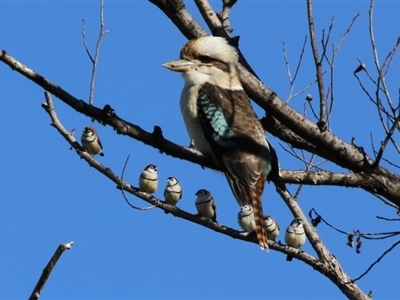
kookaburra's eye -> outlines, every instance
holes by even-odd
[[[201,62],[206,63],[210,63],[214,61],[216,61],[208,56],[203,55],[205,56],[200,56],[199,59]]]

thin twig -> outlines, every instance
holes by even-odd
[[[312,167],[312,163],[314,159],[317,156],[314,154],[312,154],[310,159],[306,164],[305,162],[306,168],[306,172],[310,171],[313,166]],[[294,196],[295,199],[298,199],[302,189],[304,185],[305,184],[300,184]]]
[[[42,274],[39,279],[32,293],[29,298],[29,300],[35,300],[39,299],[42,290],[51,273],[53,270],[59,259],[65,250],[70,250],[74,243],[72,240],[71,242],[59,245],[56,250],[52,257],[44,269],[43,268]]]
[[[397,210],[399,209],[399,206],[396,205],[389,201],[385,199],[381,196],[373,192],[371,192],[371,194],[380,200],[385,204],[388,206],[389,206]]]
[[[360,15],[360,12],[358,12],[353,18],[350,24],[345,32],[342,37],[335,49],[336,54],[337,53],[339,49],[344,42],[347,36],[350,32],[356,20]]]
[[[385,59],[381,69],[382,69],[382,73],[385,77],[387,73],[388,72],[396,52],[400,44],[400,38],[397,38],[396,43],[392,49],[390,51]]]
[[[334,101],[334,90],[335,92],[334,85],[334,72],[335,60],[338,52],[340,48],[344,42],[347,36],[350,32],[357,18],[359,17],[360,13],[357,13],[357,15],[353,17],[353,18],[350,24],[339,42],[335,48],[332,44],[333,51],[332,52],[332,58],[330,62],[329,59],[327,55],[325,55],[326,60],[330,66],[331,71],[330,78],[331,79],[330,88],[331,93],[330,96],[330,102],[328,114],[327,119],[329,120],[332,113]]]
[[[366,239],[371,240],[382,240],[394,237],[400,235],[400,232],[398,231],[396,232],[391,232],[373,233],[361,233],[358,235]],[[378,236],[379,237],[374,237],[374,236]]]
[[[388,111],[383,106],[379,96],[379,91],[385,92],[384,91],[379,85],[380,81],[376,82],[369,74],[368,70],[364,69],[365,72],[371,81],[378,88],[375,92],[376,96],[376,99],[373,98],[364,86],[361,81],[357,74],[358,73],[353,73],[353,74],[357,79],[361,88],[368,97],[371,102],[376,106],[379,118],[379,119],[386,134],[388,135],[389,131],[383,117],[382,113],[390,120],[394,119],[394,117],[390,115]],[[361,60],[359,59],[358,59],[361,64],[362,64]]]
[[[390,165],[396,168],[399,168],[400,170],[400,165],[395,164],[388,160],[383,157],[382,156],[382,160],[383,160]],[[399,149],[398,151],[400,151]]]
[[[313,107],[311,101],[307,101],[308,104],[311,109],[312,112],[314,117],[317,119],[318,119],[316,112],[315,112]]]
[[[334,26],[335,17],[333,16],[331,20],[330,27],[329,25],[328,33],[326,39],[325,38],[325,30],[322,31],[323,36],[322,37],[321,41],[322,47],[322,51],[320,63],[322,64],[323,59],[326,55],[328,45],[329,41],[332,32],[333,24]]]
[[[392,117],[389,113],[384,107],[380,107],[378,103],[371,95],[365,87],[358,75],[357,73],[352,74],[355,76],[360,86],[363,91],[368,97],[368,99],[382,111],[382,113],[384,113],[387,118],[392,118]],[[365,72],[371,81],[376,85],[376,83],[369,74],[367,70],[365,70]]]
[[[329,227],[330,227],[336,231],[343,234],[347,235],[351,234],[349,232],[342,230],[334,226],[328,222],[319,214],[318,214],[314,208],[312,208],[311,211],[315,213],[319,218],[320,216],[320,220],[324,223]]]
[[[381,146],[375,161],[373,165],[373,167],[377,167],[383,155],[385,149],[389,141],[392,137],[396,128],[398,122],[400,122],[400,114],[395,120],[392,125],[392,126],[387,134],[386,138],[385,139],[382,143],[381,141]]]
[[[303,93],[309,89],[316,83],[317,83],[317,80],[315,80],[311,82],[301,90],[298,92],[291,95],[291,98],[294,98],[298,96]],[[286,100],[289,101],[289,100],[290,99]]]
[[[359,280],[367,274],[375,265],[381,261],[381,259],[394,249],[396,246],[400,244],[400,240],[395,243],[389,248],[374,262],[369,266],[367,270],[358,277],[352,280],[351,282],[353,283]]]
[[[303,154],[303,157],[300,157],[298,153],[296,152],[292,146],[288,144],[290,151],[284,147],[280,142],[279,144],[284,151],[288,153],[294,157],[298,159],[306,165],[310,164],[309,163],[304,156]],[[310,169],[313,168],[320,170],[323,170],[319,167],[318,166],[326,162],[328,160],[324,160],[320,162],[315,164],[310,165]],[[305,172],[307,172],[306,170]]]
[[[359,236],[369,240],[381,240],[393,237],[399,235],[400,235],[400,231],[387,232],[371,233],[365,233],[361,232],[358,230],[353,230],[349,232],[338,228],[326,221],[320,214],[319,215],[313,207],[310,212],[314,212],[319,219],[321,221],[327,225],[329,227],[342,234],[347,235],[347,236],[351,234]]]
[[[307,36],[305,36],[303,44],[299,58],[296,68],[293,78],[291,77],[289,61],[286,50],[286,45],[284,42],[283,45],[284,59],[285,61],[287,72],[289,79],[290,84],[289,95],[286,102],[288,103],[293,97],[292,95],[294,87],[294,84],[298,75],[303,58],[304,53],[307,40]],[[299,93],[298,93],[296,94],[301,94]],[[304,88],[303,91],[305,90]]]
[[[127,164],[131,155],[130,153],[127,157],[125,162],[123,168],[121,176],[121,184],[120,188],[123,196],[125,200],[129,206],[135,209],[145,211],[143,210],[148,210],[152,209],[156,207],[155,205],[150,206],[141,208],[131,204],[129,200],[128,200],[126,196],[123,188],[122,187],[123,178]]]
[[[84,19],[82,19],[82,34],[84,47],[86,52],[90,59],[92,63],[93,64],[94,64],[94,60],[90,53],[90,52],[88,48],[86,36],[86,23]]]
[[[376,95],[377,102],[378,102],[380,101],[379,92],[380,89],[384,94],[386,98],[388,104],[391,108],[392,112],[396,111],[395,110],[393,106],[389,92],[386,84],[385,77],[383,73],[379,63],[379,59],[377,47],[375,42],[374,33],[373,19],[374,7],[374,0],[371,0],[369,12],[369,29],[371,44],[373,52],[375,66],[378,73],[378,75]],[[385,129],[386,134],[389,133]],[[380,86],[382,83],[382,89]]]
[[[377,152],[375,148],[373,137],[373,133],[371,131],[370,133],[370,137],[371,145],[373,152],[373,153],[375,157],[376,160],[376,156]]]
[[[88,103],[91,105],[93,104],[94,100],[95,80],[98,63],[99,54],[101,43],[103,36],[107,34],[109,30],[104,31],[104,0],[101,0],[100,7],[100,31],[96,46],[94,58],[92,56],[88,48],[85,29],[86,25],[84,20],[82,20],[82,31],[84,46],[87,53],[92,63],[92,71],[91,78],[89,95],[89,99]]]
[[[289,60],[287,56],[286,45],[287,44],[283,43],[283,50],[284,60],[285,62],[286,70],[290,84],[291,88],[291,91],[293,88],[293,80],[291,75],[290,68]],[[290,97],[289,98],[288,96],[288,100],[285,102],[289,102],[288,101]],[[289,92],[289,95],[290,96],[291,92]]]
[[[392,218],[388,218],[380,216],[376,216],[377,219],[379,219],[387,221],[400,221],[400,218],[394,218],[396,219]]]
[[[307,0],[307,5],[308,21],[310,36],[312,50],[317,76],[318,84],[318,88],[320,100],[320,113],[319,120],[317,124],[319,129],[323,132],[327,130],[326,123],[326,101],[324,85],[323,76],[322,66],[322,62],[319,58],[315,31],[313,15],[312,0]]]

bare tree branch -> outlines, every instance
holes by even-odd
[[[36,300],[40,298],[41,292],[51,273],[56,264],[61,256],[65,250],[70,250],[74,243],[72,240],[71,242],[59,245],[52,257],[46,266],[43,270],[42,274],[39,279],[29,298],[29,300]],[[54,108],[50,108],[48,109],[52,109]]]
[[[357,18],[359,17],[360,13],[357,13],[357,15],[353,17],[353,18],[350,24],[339,42],[336,46],[332,45],[333,50],[332,51],[332,57],[330,61],[328,57],[325,52],[325,57],[327,61],[330,66],[330,81],[331,79],[330,86],[330,105],[327,118],[329,119],[333,109],[334,97],[334,69],[336,57],[338,52],[340,48],[344,42],[347,36],[350,32]]]
[[[217,15],[217,16],[226,32],[227,32],[229,36],[233,31],[233,30],[230,25],[230,22],[229,17],[231,8],[236,4],[237,0],[223,0],[223,7],[222,11],[218,12]]]
[[[311,218],[313,212],[318,217],[314,219],[314,220],[318,218],[318,223],[322,221],[324,224],[338,232],[347,236],[351,235],[354,236],[359,236],[369,240],[381,240],[390,238],[396,236],[400,235],[400,231],[385,232],[371,233],[367,233],[361,232],[358,230],[346,231],[338,228],[331,224],[327,221],[319,214],[317,212],[314,208],[312,208],[309,214]],[[313,226],[316,227],[316,225]]]
[[[374,262],[369,266],[367,270],[358,277],[352,280],[353,283],[359,280],[367,274],[375,265],[381,261],[381,259],[394,249],[396,246],[400,244],[400,240],[395,243],[389,248]]]
[[[197,224],[233,238],[252,243],[258,244],[258,241],[255,235],[244,234],[241,232],[236,230],[201,217],[196,214],[194,215],[180,209],[174,205],[170,205],[144,192],[118,177],[112,169],[104,166],[87,153],[84,148],[79,145],[73,135],[66,130],[58,118],[54,109],[51,97],[49,93],[45,91],[46,102],[41,105],[49,115],[52,121],[51,125],[57,130],[76,151],[79,157],[83,158],[88,164],[101,173],[117,185],[117,188],[122,189],[139,198],[175,216]],[[270,249],[290,255],[297,258],[316,269],[320,270],[324,267],[316,258],[305,252],[300,252],[296,249],[270,240],[268,242]]]
[[[88,104],[93,105],[94,97],[95,81],[96,73],[98,62],[99,54],[101,43],[102,37],[110,31],[108,30],[104,31],[104,0],[100,0],[100,31],[98,39],[96,46],[94,58],[92,56],[88,48],[86,37],[85,26],[85,22],[86,21],[82,20],[82,31],[84,46],[87,53],[92,63],[92,71],[90,87],[89,98]]]
[[[320,132],[319,128],[312,122],[302,116],[287,105],[272,91],[264,85],[253,75],[240,64],[238,66],[241,81],[248,95],[259,105],[266,111],[272,115],[294,133],[315,146],[314,153],[331,161],[343,167],[350,169],[355,172],[370,172],[373,161],[363,152],[359,152],[357,148],[338,139],[328,132]],[[206,35],[203,29],[187,11],[184,7],[182,1],[172,0],[167,1],[155,0],[150,1],[160,8],[188,38],[190,38]],[[386,187],[385,196],[392,201],[398,201],[400,204],[400,195],[396,192],[400,179],[398,176],[381,167],[369,175],[381,179],[385,176],[385,183]],[[186,27],[181,24],[187,24]]]
[[[192,39],[198,37],[207,35],[207,33],[202,27],[190,14],[187,10],[182,0],[148,0],[153,4],[159,8],[175,25],[187,39]]]
[[[379,165],[379,161],[383,158],[383,153],[389,141],[396,145],[392,136],[398,125],[398,116],[387,111],[385,107],[393,108],[384,77],[392,62],[396,48],[387,57],[382,68],[378,69],[379,77],[376,83],[376,96],[370,98],[376,103],[381,120],[387,135],[375,160],[371,159],[361,147],[344,142],[328,131],[329,115],[326,111],[327,97],[331,97],[331,112],[333,103],[333,67],[336,53],[350,29],[354,20],[333,52],[331,71],[331,84],[326,95],[324,91],[322,65],[323,59],[329,60],[326,53],[333,26],[333,19],[327,35],[322,38],[323,53],[320,59],[318,56],[311,0],[307,0],[307,4],[312,45],[320,96],[320,110],[317,125],[313,122],[290,107],[272,91],[259,81],[239,50],[240,60],[238,67],[243,85],[250,97],[268,113],[264,126],[272,133],[288,143],[292,153],[305,163],[305,171],[282,171],[282,176],[286,182],[300,185],[294,197],[286,190],[281,190],[277,187],[279,193],[293,215],[303,220],[307,236],[319,259],[304,252],[270,241],[270,248],[298,258],[331,279],[346,296],[355,299],[364,299],[368,298],[345,273],[336,258],[331,254],[305,216],[298,202],[300,193],[305,184],[314,185],[319,184],[362,188],[383,200],[387,199],[398,205],[400,201],[398,190],[400,177]],[[47,104],[41,104],[53,121],[52,124],[85,161],[112,181],[120,188],[127,203],[131,205],[125,195],[125,191],[171,214],[236,239],[256,243],[254,236],[244,234],[233,229],[202,219],[143,192],[122,179],[130,156],[126,160],[120,179],[111,169],[102,165],[84,151],[71,133],[65,130],[55,113],[50,96],[51,93],[76,110],[106,125],[112,126],[117,132],[146,143],[169,155],[185,159],[194,163],[216,169],[212,159],[203,155],[197,151],[174,144],[163,137],[161,128],[156,125],[152,133],[146,132],[138,126],[130,123],[118,117],[109,105],[100,109],[75,98],[48,80],[1,51],[0,60],[47,90],[46,95]],[[206,34],[204,30],[187,11],[182,0],[150,0],[160,8],[189,39]],[[238,38],[230,38],[231,31],[229,21],[224,20],[220,14],[216,14],[207,0],[196,0],[197,5],[211,31],[215,35],[223,36],[232,44],[238,48]],[[351,171],[350,173],[333,173],[319,168],[325,159]],[[231,7],[236,1],[223,0],[223,13],[228,20]],[[304,46],[293,78],[291,78],[289,66],[287,59],[289,79],[294,86],[304,51]],[[358,238],[383,239],[392,236],[376,237],[357,231]],[[378,95],[383,92],[386,96],[388,104],[382,103]],[[98,60],[92,58],[87,48],[86,38],[84,34],[84,44],[93,63]],[[101,6],[101,28],[103,27],[103,0]],[[324,159],[322,162],[313,163],[317,155]],[[88,103],[92,104],[92,92]],[[301,149],[299,154],[293,148]],[[357,247],[363,242],[359,239]],[[101,30],[99,41],[104,32]],[[92,78],[94,90],[94,74]],[[310,156],[304,151],[310,151]],[[380,63],[376,60],[378,68]]]
[[[254,76],[247,72],[239,65],[243,79],[244,85],[248,84],[249,94],[254,94],[256,100],[267,98],[265,102],[260,102],[264,107],[272,105],[275,115],[279,117],[296,132],[302,137],[306,138],[307,142],[303,141],[296,136],[292,136],[293,140],[281,130],[285,129],[281,126],[279,131],[275,131],[281,139],[298,147],[302,147],[339,165],[349,169],[356,173],[363,172],[377,183],[374,187],[375,193],[383,196],[397,205],[400,205],[400,196],[397,191],[400,183],[399,176],[381,167],[371,169],[372,160],[357,148],[342,141],[328,132],[321,133],[316,125],[296,112],[269,90],[262,85]],[[75,98],[61,88],[19,62],[10,56],[4,51],[0,51],[0,60],[57,97],[77,111],[112,127],[120,134],[126,135],[152,146],[169,155],[196,163],[206,167],[216,169],[212,159],[203,155],[196,150],[177,145],[164,138],[159,127],[152,133],[146,132],[138,126],[119,118],[115,113],[109,114],[109,106],[102,110]]]
[[[247,235],[230,228],[186,212],[172,205],[167,204],[146,193],[141,192],[140,189],[134,187],[116,176],[114,172],[109,168],[104,167],[93,158],[81,147],[76,147],[77,143],[73,136],[66,131],[59,120],[52,105],[50,94],[46,91],[46,97],[47,103],[42,105],[49,114],[52,120],[52,124],[58,131],[87,163],[103,174],[116,184],[120,188],[145,201],[176,216],[186,220],[203,226],[233,238],[254,243],[259,243],[254,235]],[[354,283],[343,284],[352,281],[343,271],[336,258],[330,254],[326,247],[322,243],[316,231],[308,222],[306,217],[298,205],[296,200],[289,195],[288,191],[277,190],[293,214],[303,220],[307,236],[320,259],[319,260],[306,253],[293,248],[272,241],[268,241],[269,247],[274,250],[291,255],[311,266],[329,278],[347,295],[357,295],[357,299],[366,299],[364,295]]]
[[[82,19],[82,35],[84,47],[86,52],[90,59],[93,65],[95,62],[89,51],[86,36],[86,23],[84,19]]]
[[[309,241],[318,256],[320,262],[324,265],[323,271],[321,273],[328,277],[331,281],[335,283],[342,292],[350,298],[355,299],[367,299],[367,297],[352,281],[344,271],[340,265],[340,264],[335,256],[331,254],[321,240],[318,234],[314,228],[307,220],[296,199],[290,196],[289,192],[278,189],[277,191],[294,216],[301,219],[303,221],[306,234]]]
[[[400,218],[394,218],[396,219],[392,218],[388,218],[380,216],[376,216],[377,219],[381,219],[387,221],[400,221]]]
[[[322,62],[319,57],[317,45],[315,32],[313,12],[312,5],[312,0],[307,0],[308,22],[312,49],[317,75],[318,86],[320,101],[320,115],[318,123],[318,127],[321,132],[325,132],[327,128],[326,122],[327,124],[326,116],[327,118],[326,107],[326,99],[324,85],[323,77]]]
[[[378,73],[378,78],[376,87],[377,89],[376,93],[377,101],[380,101],[379,92],[380,89],[381,91],[380,85],[382,82],[382,90],[390,107],[392,108],[393,113],[394,109],[388,89],[386,85],[385,78],[385,77],[380,66],[378,54],[374,35],[373,18],[374,4],[374,0],[371,0],[370,4],[369,17],[369,31],[370,35],[371,45],[373,51],[375,66]]]
[[[384,141],[381,144],[378,154],[374,163],[374,167],[378,166],[383,155],[385,149],[389,141],[390,140],[391,140],[397,126],[398,126],[398,122],[400,122],[400,115],[398,115],[396,119],[394,121],[391,128],[390,129],[387,134]],[[395,145],[396,145],[395,141],[393,141]]]
[[[302,48],[299,58],[293,78],[291,75],[289,61],[286,50],[286,45],[287,44],[283,43],[283,48],[284,58],[286,66],[286,68],[290,84],[289,93],[288,97],[286,102],[288,103],[294,96],[295,95],[292,95],[294,87],[294,84],[298,74],[303,58],[305,47],[307,40],[307,36],[305,36],[305,37]],[[302,92],[306,90],[307,89],[303,89]],[[297,93],[296,95],[300,94],[301,93]],[[310,84],[308,87],[312,86]]]
[[[230,33],[226,31],[216,13],[215,13],[208,0],[197,0],[193,1],[195,2],[203,18],[206,22],[208,27],[212,30],[212,34],[217,36],[221,36],[227,38],[230,36]]]
[[[123,178],[127,164],[131,155],[130,153],[127,157],[126,161],[125,161],[121,176],[121,185],[116,188],[122,189],[121,190],[122,194],[124,199],[130,207],[136,209],[136,210],[140,210],[145,211],[143,210],[148,210],[152,209],[156,207],[155,205],[147,206],[149,207],[144,207],[144,208],[136,206],[130,203],[130,202],[127,198],[125,194],[124,190],[122,187]]]

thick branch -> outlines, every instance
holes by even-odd
[[[212,160],[196,150],[178,145],[164,138],[160,128],[156,126],[153,133],[148,132],[136,125],[128,122],[119,117],[114,113],[108,113],[111,109],[107,104],[103,110],[79,100],[71,95],[60,87],[54,84],[39,74],[19,62],[10,56],[4,51],[0,51],[0,60],[9,65],[12,69],[17,71],[21,74],[34,82],[49,92],[80,113],[97,120],[114,128],[118,134],[123,134],[135,139],[160,150],[160,151],[178,158],[184,159],[208,168],[216,168]]]
[[[281,178],[287,183],[293,183],[311,185],[326,185],[348,187],[357,188],[361,188],[372,194],[379,194],[378,190],[381,190],[385,188],[380,181],[375,180],[374,178],[367,175],[363,173],[336,173],[325,171],[320,170],[320,171],[311,172],[299,171],[282,171]]]
[[[193,19],[187,10],[182,0],[150,0],[148,1],[157,6],[160,10],[164,12],[167,17],[168,17],[187,39],[191,39],[202,36],[207,35],[207,33],[195,19]]]
[[[208,0],[195,0],[195,2],[203,18],[206,22],[208,26],[211,30],[213,35],[217,36],[221,36],[227,38],[229,37],[229,33],[226,32],[220,20],[217,16],[217,15],[212,8]]]
[[[336,257],[330,253],[328,249],[323,243],[314,227],[312,227],[298,204],[297,200],[292,197],[287,191],[278,190],[278,192],[289,208],[294,216],[303,220],[304,227],[308,238],[314,250],[317,252],[321,266],[318,270],[327,277],[348,297],[352,299],[368,299],[366,295],[360,290],[356,284],[354,284],[342,268]]]

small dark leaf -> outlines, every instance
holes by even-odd
[[[365,63],[364,65],[362,62],[362,65],[361,63],[353,73],[355,74],[361,71],[366,69]]]
[[[356,248],[356,252],[358,255],[361,251],[360,249],[362,245],[362,241],[360,236],[358,236],[356,242],[357,243]]]
[[[353,240],[354,234],[349,234],[347,238],[348,238],[348,242],[345,244],[348,245],[349,247],[353,247]]]
[[[319,223],[320,223],[322,219],[321,216],[317,216],[316,218],[311,220],[312,225],[315,227],[317,227]]]

